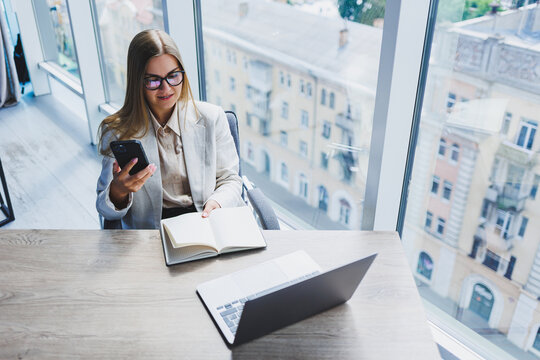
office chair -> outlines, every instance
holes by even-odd
[[[0,158],[0,180],[2,184],[3,192],[6,199],[5,202],[0,191],[0,210],[7,217],[0,222],[0,227],[10,222],[15,220],[13,209],[10,199],[7,184],[2,165]]]
[[[241,167],[241,162],[240,160],[239,169],[239,174],[243,180],[242,196],[245,202],[252,207],[257,215],[261,227],[266,230],[279,230],[280,226],[276,215],[268,200],[259,188],[254,188],[252,184],[247,177],[242,176]],[[229,125],[229,126],[235,145],[239,159],[241,159],[239,140],[238,120],[236,114],[231,111],[225,111]],[[247,200],[246,202],[245,195],[247,195]]]
[[[253,185],[246,176],[242,176],[241,170],[241,160],[239,166],[239,175],[243,178],[242,191],[242,198],[247,205],[251,206],[255,213],[262,228],[266,230],[279,230],[280,226],[276,215],[268,200],[261,190],[253,187]],[[231,111],[225,111],[226,114],[230,131],[234,141],[235,146],[239,159],[241,158],[239,137],[238,122],[236,114]],[[104,219],[100,216],[103,229],[120,229],[122,228],[120,220],[110,220]]]

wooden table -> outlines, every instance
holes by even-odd
[[[0,230],[0,358],[100,358],[256,359],[264,358],[347,359],[436,359],[439,355],[429,329],[421,302],[397,234],[392,232],[319,231],[264,231],[268,244],[267,249],[226,255],[170,267],[165,266],[161,242],[157,231],[95,230],[82,231],[60,230]],[[293,251],[304,248],[324,269],[378,252],[378,256],[351,300],[345,304],[233,349],[227,347],[195,292],[196,284]]]

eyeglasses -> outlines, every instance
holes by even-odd
[[[184,75],[185,70],[176,70],[166,75],[166,77],[162,77],[155,75],[149,76],[144,78],[144,86],[149,90],[156,90],[160,88],[164,79],[170,86],[176,86],[180,85],[183,81]]]

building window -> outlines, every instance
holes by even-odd
[[[535,199],[538,189],[538,187],[540,183],[540,176],[535,174],[534,176],[533,183],[531,187],[530,195],[528,196],[532,199]]]
[[[247,71],[248,67],[248,63],[249,63],[246,57],[244,56],[242,60],[243,60],[243,65],[244,69],[246,69]]]
[[[440,182],[440,177],[434,175],[432,181],[431,193],[436,194],[438,193],[438,190]]]
[[[236,88],[235,79],[234,77],[230,77],[230,87],[229,85],[230,91],[235,91]]]
[[[306,176],[304,174],[300,174],[299,179],[299,196],[305,199],[309,198],[308,197],[308,184]]]
[[[490,202],[488,200],[484,199],[483,202],[483,204],[481,212],[481,217],[485,219],[487,219],[490,206]]]
[[[535,340],[533,344],[534,349],[540,351],[540,326],[539,328],[536,335]]]
[[[252,125],[252,119],[251,115],[247,112],[246,113],[246,122],[248,127],[251,127]]]
[[[447,200],[450,200],[452,189],[453,186],[451,182],[445,180],[443,184],[443,190],[442,197]]]
[[[516,141],[516,145],[531,151],[533,143],[538,124],[536,122],[528,120],[522,120],[520,123],[520,129],[517,136]]]
[[[326,105],[326,89],[323,88],[321,91],[321,105]]]
[[[304,110],[301,110],[301,126],[304,128],[308,128],[309,126],[309,121],[308,112]]]
[[[253,162],[254,160],[254,155],[253,146],[251,142],[247,142],[247,157],[249,161]]]
[[[522,216],[520,228],[519,227],[518,235],[519,237],[523,237],[525,233],[528,222],[528,218],[524,216]]]
[[[281,113],[281,117],[285,119],[288,119],[288,103],[286,102],[282,102]]]
[[[451,161],[457,163],[457,162],[459,158],[459,145],[454,143],[451,148],[451,152],[450,157]]]
[[[447,96],[447,104],[446,106],[448,110],[452,108],[455,105],[456,101],[456,94],[449,92]]]
[[[288,183],[288,168],[286,164],[285,163],[281,163],[281,178],[282,182]]]
[[[327,189],[323,186],[322,185],[318,187],[318,195],[319,193],[318,200],[318,208],[323,211],[326,212],[328,208],[328,194]]]
[[[329,107],[332,109],[336,108],[335,107],[335,96],[334,92],[331,92],[329,96]]]
[[[326,169],[328,169],[328,154],[324,152],[321,152],[321,168]]]
[[[280,143],[283,147],[287,147],[288,145],[288,135],[286,131],[280,131]]]
[[[300,92],[301,94],[305,94],[305,84],[303,79],[301,79],[300,82]]]
[[[280,71],[279,74],[279,79],[280,85],[285,85],[285,77],[283,71]]]
[[[290,74],[287,74],[287,87],[290,88],[291,88],[291,78]]]
[[[509,129],[512,117],[512,113],[506,112],[505,113],[503,119],[503,121],[500,132],[503,134],[508,134]]]
[[[350,217],[351,207],[348,201],[344,199],[340,199],[340,210],[339,214],[340,214],[339,218],[339,222],[343,224],[348,225],[350,220]]]
[[[445,234],[444,233],[445,225],[445,220],[443,218],[439,217],[438,216],[437,223],[437,233],[441,235]]]
[[[331,125],[329,121],[324,121],[323,124],[323,129],[322,136],[327,139],[329,139],[331,134]]]
[[[509,233],[510,231],[513,218],[513,213],[502,210],[497,210],[497,213],[496,228],[499,232],[501,237],[505,239],[509,238]]]
[[[308,82],[306,86],[306,93],[307,97],[311,98],[312,96],[312,86],[310,82]]]
[[[444,157],[446,153],[446,146],[447,148],[446,140],[444,138],[440,138],[438,153],[440,156]]]
[[[433,213],[429,211],[426,212],[425,227],[426,229],[430,229],[432,225],[433,215]]]
[[[300,141],[299,146],[300,155],[304,157],[307,157],[308,150],[307,149],[307,143],[304,141]]]
[[[422,251],[419,256],[418,260],[417,269],[417,273],[429,280],[431,279],[433,268],[433,262],[431,257],[426,253]]]

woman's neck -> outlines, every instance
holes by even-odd
[[[172,107],[171,109],[164,110],[162,111],[154,109],[150,109],[155,118],[160,125],[163,126],[167,123],[171,116],[175,108],[176,107]]]

